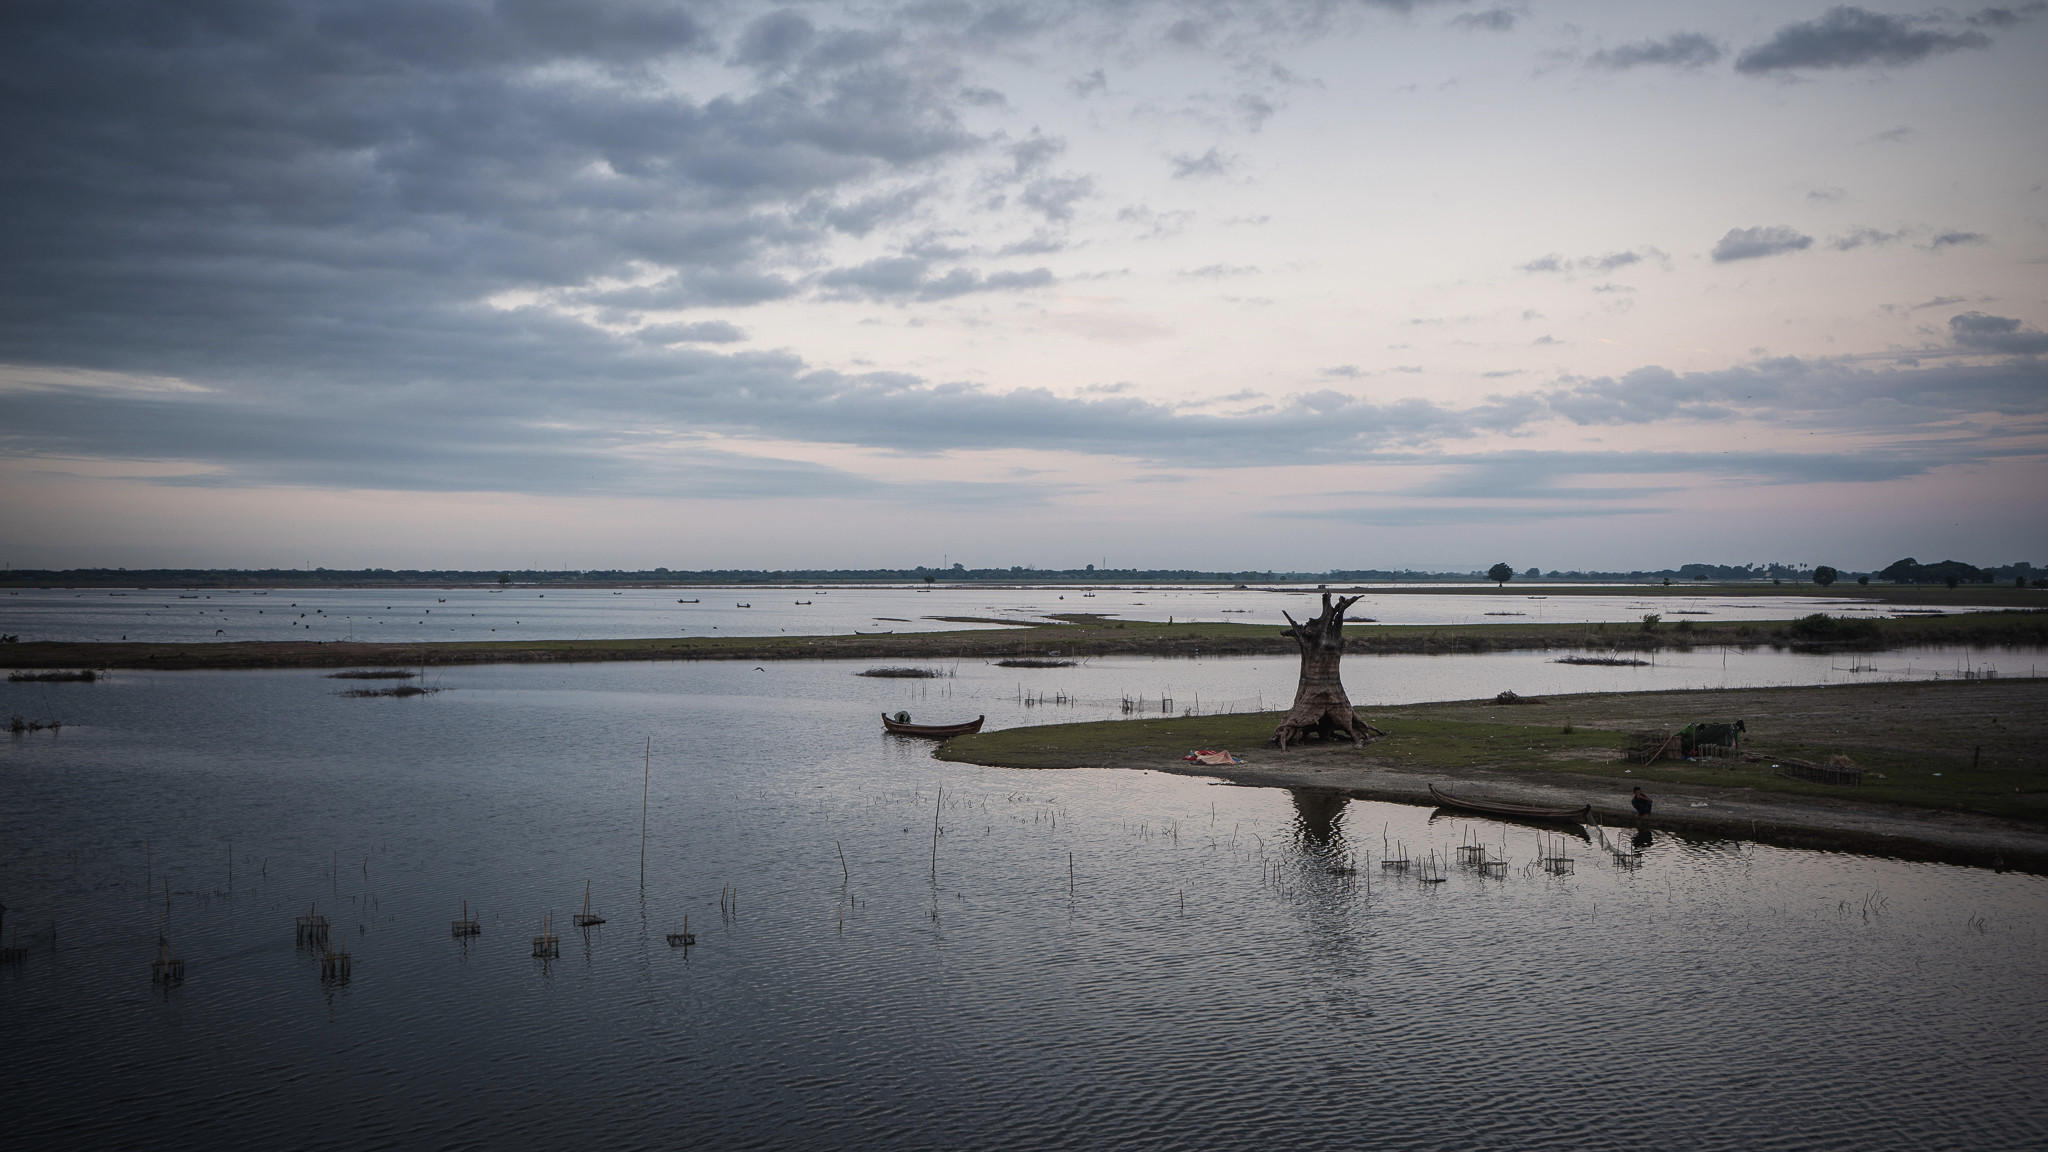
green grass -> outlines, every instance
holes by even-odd
[[[1326,767],[1383,768],[1422,772],[1597,776],[1654,785],[1664,781],[1822,798],[1898,804],[2048,822],[2048,769],[2037,759],[1971,768],[1971,753],[1920,747],[1852,747],[1856,764],[1872,773],[1861,787],[1831,786],[1777,775],[1768,759],[1754,763],[1738,760],[1662,761],[1647,767],[1625,761],[1628,731],[1575,725],[1571,734],[1555,723],[1521,724],[1421,716],[1390,710],[1372,720],[1389,734],[1360,750],[1338,749],[1321,762]],[[1198,748],[1222,748],[1263,766],[1276,766],[1282,756],[1267,742],[1282,713],[1119,721],[1018,728],[952,739],[937,752],[940,759],[1019,768],[1147,766],[1169,763]],[[1753,745],[1757,751],[1822,763],[1846,745],[1827,729],[1774,724],[1771,739]]]

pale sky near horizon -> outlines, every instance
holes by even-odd
[[[823,567],[933,564],[1224,568],[1640,568],[1769,560],[1870,569],[1900,558],[2048,562],[2048,5],[1169,3],[664,4],[629,0],[24,0],[0,12],[5,260],[0,262],[0,558],[14,566]]]

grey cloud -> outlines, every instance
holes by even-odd
[[[747,337],[744,330],[726,321],[713,320],[690,323],[652,325],[636,330],[633,335],[638,339],[653,344],[698,343],[730,343],[744,341]]]
[[[942,300],[978,292],[1029,289],[1051,285],[1054,276],[1044,267],[1021,272],[1003,271],[985,276],[971,269],[955,268],[938,277],[930,276],[930,261],[921,258],[905,256],[881,258],[853,267],[830,270],[817,278],[819,285],[832,297],[878,300]]]
[[[1182,271],[1178,275],[1183,278],[1224,278],[1257,273],[1260,269],[1256,266],[1242,265],[1212,264]]]
[[[1956,343],[1965,347],[2009,354],[2028,355],[2048,353],[2048,334],[2036,329],[2025,328],[2019,320],[1972,311],[1954,316],[1950,321],[1951,334]]]
[[[1471,30],[1479,30],[1505,32],[1513,29],[1517,19],[1517,13],[1504,8],[1495,8],[1486,11],[1459,14],[1450,21],[1451,25]]]
[[[1104,70],[1096,69],[1084,75],[1069,81],[1068,88],[1076,97],[1084,99],[1107,90],[1108,84]]]
[[[1977,31],[1949,33],[1921,26],[1912,21],[1851,6],[1839,6],[1828,10],[1820,19],[1782,26],[1769,40],[1742,53],[1735,62],[1737,72],[1756,74],[1805,69],[1848,68],[1876,64],[1900,66],[1959,49],[1988,47],[1991,38]]]
[[[912,214],[926,197],[926,190],[921,188],[907,188],[863,197],[850,203],[828,204],[815,201],[798,214],[798,219],[821,219],[836,231],[856,236],[865,236],[878,227],[898,221]]]
[[[1375,527],[1416,527],[1420,526],[1508,524],[1550,519],[1649,514],[1671,511],[1666,508],[1644,507],[1616,508],[1589,508],[1575,504],[1473,505],[1434,504],[1430,505],[1387,505],[1321,510],[1278,509],[1265,514],[1284,518],[1339,522]]]
[[[1668,264],[1669,255],[1653,247],[1610,252],[1602,255],[1570,258],[1558,253],[1552,253],[1520,265],[1519,270],[1530,273],[1566,273],[1580,271],[1607,272],[1647,261],[1655,261]]]
[[[597,305],[619,312],[678,310],[701,307],[743,307],[787,298],[795,294],[798,286],[783,276],[742,268],[687,269],[649,285],[601,291],[576,291],[562,294],[571,302]]]
[[[1350,364],[1323,367],[1320,371],[1322,375],[1335,378],[1358,378],[1363,374],[1358,366]]]
[[[1868,227],[1855,227],[1845,234],[1829,238],[1827,246],[1839,251],[1847,251],[1868,245],[1877,246],[1892,243],[1907,238],[1910,230],[1902,229],[1890,232]]]
[[[1694,69],[1717,62],[1723,56],[1723,50],[1716,42],[1703,34],[1692,32],[1676,32],[1664,38],[1632,42],[1593,52],[1587,59],[1587,67],[1610,71],[1621,71],[1641,66],[1654,65]]]
[[[1844,362],[1807,360],[1785,357],[1720,371],[1679,374],[1657,366],[1642,367],[1617,378],[1568,379],[1542,396],[1549,411],[1580,425],[1643,424],[1675,420],[1720,422],[1749,417],[1808,422],[1822,419],[1833,428],[1901,429],[1934,428],[1960,416],[1987,412],[2034,418],[2048,412],[2048,371],[2026,360],[1979,366],[1948,364],[1919,368],[1862,369]],[[1958,346],[2008,353],[2039,351],[2048,335],[2020,331],[2018,322],[1970,313],[1951,322]]]
[[[1036,180],[1027,185],[1020,197],[1024,203],[1042,213],[1048,220],[1062,222],[1072,219],[1074,205],[1094,194],[1094,180],[1087,176],[1047,177]]]
[[[1761,226],[1752,228],[1732,229],[1712,248],[1712,257],[1717,263],[1764,257],[1803,250],[1811,246],[1812,238],[1786,226]]]
[[[1221,151],[1218,147],[1212,146],[1202,154],[1174,154],[1168,157],[1174,169],[1173,174],[1174,179],[1195,179],[1227,175],[1236,163],[1235,157]]]
[[[768,70],[779,70],[792,64],[816,40],[816,29],[809,19],[792,10],[784,9],[758,18],[746,27],[736,43],[732,58],[738,64]]]
[[[1952,230],[1943,232],[1933,237],[1928,246],[1932,249],[1937,250],[1946,247],[1984,244],[1989,242],[1989,238],[1983,234],[1971,231]]]
[[[1244,94],[1235,99],[1234,106],[1247,131],[1258,132],[1267,120],[1277,113],[1279,106],[1266,97],[1256,94]]]
[[[1004,151],[1011,157],[1013,164],[1012,178],[1021,180],[1034,175],[1049,167],[1050,163],[1067,149],[1067,141],[1061,137],[1044,136],[1035,131],[1029,138],[1007,147]]]

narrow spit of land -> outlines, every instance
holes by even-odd
[[[670,660],[872,659],[910,662],[1023,657],[1295,655],[1299,647],[1276,625],[1119,621],[1098,615],[1074,613],[1051,616],[1053,623],[992,629],[869,636],[667,637],[608,640],[523,640],[395,644],[298,641],[183,643],[19,643],[0,648],[0,665],[19,668],[229,669]],[[1387,625],[1346,623],[1346,651],[1353,654],[1445,654],[1558,649],[1612,650],[1639,653],[1721,646],[1773,646],[1814,650],[1872,651],[1925,645],[2048,646],[2048,608],[1856,621],[1849,639],[1820,637],[1797,621],[1691,621],[1615,624],[1492,623],[1473,625]]]
[[[1344,745],[1277,751],[1267,743],[1280,712],[1015,728],[951,740],[938,751],[941,759],[1016,768],[1131,768],[1213,777],[1244,785],[1328,788],[1359,798],[1430,804],[1428,786],[1517,803],[1591,806],[1601,823],[1959,863],[2048,870],[2048,678],[1818,687],[1561,695],[1512,705],[1473,700],[1360,710],[1389,735],[1360,749]],[[1624,758],[1631,732],[1741,718],[1748,727],[1747,747],[1763,760],[1663,761],[1644,767]],[[1839,753],[1867,771],[1864,786],[1832,786],[1785,777],[1773,770],[1773,756],[1824,762]],[[1249,763],[1239,767],[1195,766],[1180,757],[1202,748],[1227,748]],[[1630,789],[1639,784],[1656,800],[1655,816],[1640,821],[1629,806]]]

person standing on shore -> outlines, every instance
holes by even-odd
[[[1653,802],[1638,785],[1634,788],[1631,803],[1639,817],[1647,817],[1652,813]]]

